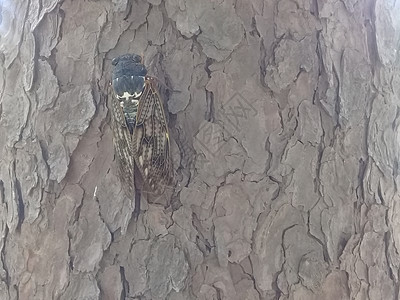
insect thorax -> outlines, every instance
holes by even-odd
[[[131,134],[136,122],[136,116],[138,108],[139,101],[144,89],[145,85],[145,76],[130,75],[126,75],[120,74],[120,77],[114,77],[113,82],[114,91],[115,95],[115,101],[119,101],[119,106],[121,107],[124,114],[125,120],[131,132]]]

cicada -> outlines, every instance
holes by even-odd
[[[159,91],[156,79],[147,75],[147,70],[142,61],[142,57],[135,54],[126,54],[113,59],[112,63],[113,67],[112,82],[113,94],[111,108],[111,114],[114,146],[123,188],[128,197],[135,195],[135,204],[134,215],[136,219],[140,211],[140,202],[141,192],[145,191],[156,194],[162,194],[165,188],[173,183],[173,172],[172,161],[170,157],[170,139],[167,120],[165,115],[163,101]]]

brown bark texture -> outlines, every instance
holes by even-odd
[[[227,299],[232,300],[303,299],[398,299],[400,256],[399,144],[400,108],[399,38],[400,30],[400,2],[393,0],[146,0],[1,0],[0,8],[0,299]],[[152,202],[142,199],[142,212],[137,222],[131,220],[135,201],[123,195],[115,161],[109,115],[111,59],[125,53],[142,54],[150,73],[171,88],[166,93],[176,185],[167,197]]]

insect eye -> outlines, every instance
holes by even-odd
[[[142,57],[136,54],[132,54],[132,60],[136,63],[141,63],[142,59]]]
[[[147,74],[147,70],[144,65],[140,65],[140,69],[138,71],[138,75],[143,76]]]
[[[112,61],[112,65],[115,66],[118,64],[119,58],[118,56],[116,59],[115,57]]]

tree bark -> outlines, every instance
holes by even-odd
[[[399,64],[400,2],[392,0],[272,0],[175,1],[145,0],[80,1],[66,0],[2,0],[0,4],[0,96],[0,299],[258,299],[399,299],[400,240],[399,169],[400,81]],[[149,73],[170,87],[166,94],[177,184],[168,197],[149,203],[143,198],[142,213],[136,223],[132,218],[134,200],[123,195],[114,159],[108,107],[112,58],[125,53],[143,54]]]

